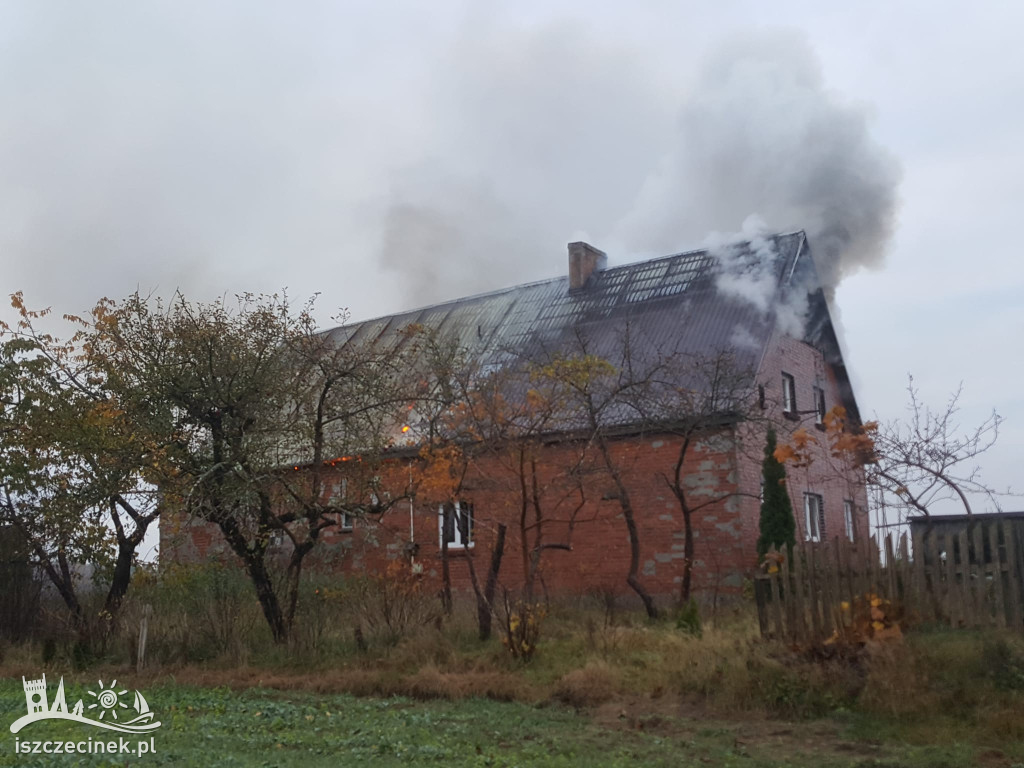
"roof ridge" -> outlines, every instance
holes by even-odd
[[[500,295],[514,291],[562,281],[568,282],[568,275],[560,275],[459,297],[354,321],[324,329],[328,333],[345,328],[352,328],[404,315],[416,315],[428,310],[441,309],[448,305],[454,305]],[[641,264],[646,265],[708,253],[711,249],[710,245],[703,247],[657,257],[628,262],[608,267],[601,271],[602,276],[612,275],[623,270],[634,268]],[[764,236],[773,240],[804,234],[804,230],[800,229],[795,231],[768,234]],[[735,241],[734,245],[750,245],[751,239]]]

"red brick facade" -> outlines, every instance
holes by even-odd
[[[705,594],[737,592],[756,565],[761,470],[765,425],[752,423],[704,437],[689,454],[683,471],[693,500],[719,499],[695,514],[694,590]],[[576,447],[570,444],[554,444],[543,448],[539,461],[549,495],[543,502],[549,518],[541,528],[544,543],[571,544],[571,550],[545,548],[537,588],[552,594],[579,594],[594,590],[630,593],[625,580],[630,560],[629,540],[618,500],[606,475],[589,484],[570,539],[566,520],[581,499],[567,496],[557,483],[558,468],[567,466]],[[683,527],[681,511],[663,476],[670,473],[678,454],[680,438],[666,433],[617,438],[611,446],[635,509],[641,544],[640,580],[655,595],[677,594],[683,565]],[[439,504],[435,499],[398,504],[379,524],[356,520],[351,531],[327,530],[320,557],[343,572],[381,572],[393,559],[411,557],[429,580],[440,580]],[[816,348],[776,333],[760,365],[758,381],[764,388],[764,413],[777,427],[780,442],[799,426],[814,433],[814,386],[823,389],[826,410],[841,401],[836,376]],[[496,459],[476,463],[465,479],[462,497],[473,505],[474,528],[472,548],[478,573],[483,578],[498,522],[509,526],[500,582],[510,587],[523,583],[524,569],[518,480]],[[824,536],[845,535],[844,502],[853,502],[855,536],[868,535],[866,488],[856,473],[836,471],[823,449],[809,468],[789,470],[788,484],[800,537],[806,536],[804,493],[819,494],[823,500]],[[193,561],[222,556],[226,549],[215,527],[190,521],[179,528],[167,521],[161,527],[161,553],[170,560]],[[466,549],[450,548],[452,586],[465,591],[470,585]],[[793,376],[796,399],[796,418],[782,414],[782,373]],[[416,459],[396,459],[385,472],[395,472],[397,488],[416,468]],[[534,545],[537,530],[528,519],[528,549]]]

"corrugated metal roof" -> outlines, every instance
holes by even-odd
[[[774,319],[747,301],[718,292],[713,281],[720,262],[706,250],[697,250],[596,271],[584,288],[570,292],[567,276],[531,283],[348,325],[328,332],[340,341],[368,341],[399,337],[398,331],[414,323],[436,330],[473,352],[483,367],[501,366],[510,359],[543,359],[554,353],[575,351],[580,337],[586,339],[589,352],[614,361],[621,356],[622,340],[627,327],[633,353],[644,357],[680,353],[708,356],[730,350],[736,367],[755,371],[772,332]],[[780,286],[790,273],[806,242],[803,231],[770,237],[778,256],[774,266]],[[756,258],[745,243],[733,251],[741,258]],[[735,340],[741,336],[746,342],[738,347]]]

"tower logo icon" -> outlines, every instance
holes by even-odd
[[[41,679],[28,681],[23,677],[23,683],[26,699],[27,707],[29,714],[34,714],[44,712],[48,710],[48,706],[45,673]]]

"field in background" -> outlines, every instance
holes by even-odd
[[[865,739],[863,731],[873,725],[850,715],[796,725],[772,720],[737,721],[687,716],[679,712],[638,714],[618,705],[583,714],[561,705],[536,706],[471,699],[454,702],[419,702],[404,698],[380,699],[255,689],[239,692],[162,683],[147,686],[146,692],[164,724],[153,733],[157,753],[136,759],[81,755],[71,759],[42,755],[14,755],[11,734],[0,735],[0,766],[44,767],[72,762],[84,766],[135,765],[212,766],[306,766],[351,765],[396,766],[434,764],[452,766],[661,766],[698,765],[766,767],[923,766],[1011,765],[1003,752],[954,743],[919,746]],[[82,739],[99,734],[95,729],[68,723],[36,723],[18,735],[23,739]],[[20,681],[0,681],[0,718],[5,722],[25,706]]]

